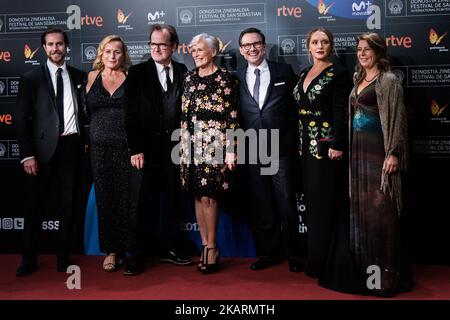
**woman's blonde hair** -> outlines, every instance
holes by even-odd
[[[365,40],[368,44],[371,49],[375,52],[376,58],[376,62],[377,66],[381,72],[385,72],[391,69],[387,54],[387,49],[385,41],[379,34],[372,32],[367,32],[362,34],[357,37],[358,41],[357,46],[361,40]],[[366,76],[365,70],[361,65],[358,59],[355,69],[356,73],[354,79],[355,84],[359,84]]]
[[[97,51],[97,55],[93,63],[93,69],[101,71],[105,68],[104,67],[102,60],[103,52],[104,54],[105,47],[108,43],[116,41],[120,42],[122,44],[123,58],[121,66],[121,68],[123,72],[127,72],[129,67],[131,66],[131,62],[126,44],[124,42],[120,36],[116,35],[109,35],[100,41]]]

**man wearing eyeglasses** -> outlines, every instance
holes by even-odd
[[[238,71],[238,76],[240,80],[241,116],[240,121],[244,130],[253,129],[257,131],[258,143],[258,164],[246,164],[247,180],[249,184],[251,206],[254,210],[253,215],[253,235],[256,251],[259,259],[251,265],[251,270],[261,270],[280,263],[284,252],[289,259],[289,269],[293,272],[302,271],[302,262],[300,258],[300,237],[298,229],[299,222],[296,206],[294,188],[296,157],[296,110],[292,97],[292,92],[296,82],[296,77],[290,65],[265,60],[265,52],[266,46],[264,33],[255,28],[248,28],[241,32],[239,38],[240,52],[247,62],[246,66]],[[261,175],[261,169],[268,166],[262,158],[260,152],[261,143],[267,146],[267,154],[273,157],[278,149],[278,158],[271,161],[278,161],[278,171],[271,175]],[[266,129],[269,137],[264,141],[260,129]],[[279,140],[272,141],[271,136],[275,134],[273,130],[278,130]]]
[[[171,151],[176,143],[171,141],[171,133],[180,126],[182,85],[184,74],[187,70],[185,65],[172,60],[172,55],[176,50],[179,43],[178,36],[173,26],[156,24],[151,28],[149,42],[151,57],[148,61],[131,67],[129,71],[125,97],[125,106],[127,111],[126,124],[127,137],[131,156],[130,161],[135,170],[133,184],[133,192],[139,191],[139,196],[134,198],[134,205],[139,205],[138,231],[138,242],[142,243],[150,228],[148,212],[158,214],[161,231],[159,251],[162,262],[168,262],[178,265],[190,265],[192,260],[181,255],[176,247],[181,210],[179,206],[180,202],[180,186],[179,165],[173,164],[171,160]],[[130,275],[140,273],[142,269],[142,257],[133,257],[126,260],[125,273]],[[163,199],[162,215],[159,208],[149,208],[150,203],[160,203],[161,192]]]

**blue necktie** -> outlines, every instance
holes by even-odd
[[[256,79],[253,90],[253,96],[254,100],[258,103],[259,106],[259,98],[260,80],[260,71],[257,67],[254,71],[255,75],[256,75]]]

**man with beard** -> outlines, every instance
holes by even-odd
[[[81,106],[78,99],[81,86],[85,78],[85,73],[66,64],[65,60],[68,44],[68,36],[61,30],[54,27],[45,31],[41,37],[41,42],[48,58],[45,64],[26,73],[21,76],[17,105],[17,117],[16,121],[17,137],[21,152],[21,162],[26,173],[24,193],[25,213],[24,247],[22,254],[22,262],[16,271],[18,277],[29,275],[37,268],[38,238],[40,226],[40,215],[48,197],[52,180],[56,181],[58,193],[59,223],[57,249],[57,270],[64,273],[70,264],[69,259],[74,208],[75,204],[74,196],[78,191],[76,187],[79,181],[79,171],[82,159],[83,149],[83,120]]]

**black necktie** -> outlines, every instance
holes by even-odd
[[[253,90],[253,96],[254,100],[258,103],[259,106],[259,98],[260,80],[260,71],[257,67],[254,71],[255,75],[256,75],[256,79]]]
[[[167,87],[166,91],[170,91],[172,87],[172,81],[171,81],[169,72],[170,70],[169,66],[168,66],[164,67],[164,68],[166,75],[166,83]]]
[[[56,75],[56,84],[57,89],[56,96],[56,103],[58,111],[59,121],[60,125],[59,126],[59,134],[62,134],[64,131],[64,89],[63,84],[62,73],[63,69],[62,68],[58,68]]]

